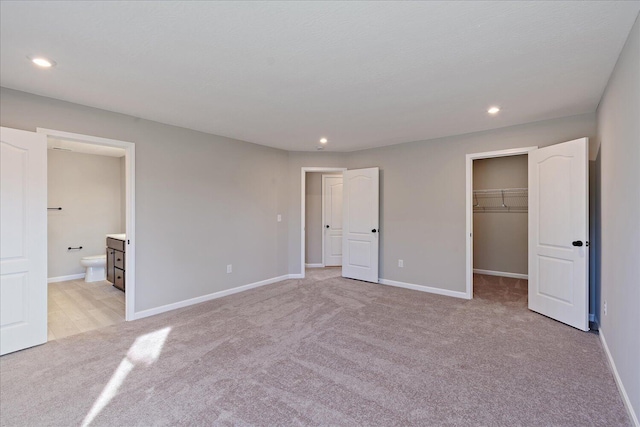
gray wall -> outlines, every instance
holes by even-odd
[[[600,274],[601,301],[609,306],[607,315],[601,306],[599,319],[602,332],[636,415],[640,416],[640,216],[640,25],[637,20],[622,51],[599,106],[597,114],[598,138],[600,145],[600,199],[596,210],[600,210],[601,244]]]
[[[348,153],[316,152],[286,152],[253,144],[6,89],[1,89],[2,126],[31,130],[41,127],[136,142],[136,227],[137,233],[136,312],[286,274],[300,274],[301,258],[301,166],[357,168],[379,166],[381,170],[380,206],[380,278],[464,292],[465,239],[465,154],[534,145],[544,146],[595,134],[595,113],[510,127],[489,131]],[[226,275],[225,264],[234,264],[234,273]],[[397,259],[405,260],[405,268],[397,268]],[[283,222],[276,223],[277,213],[283,213]]]
[[[121,232],[121,212],[125,209],[121,202],[121,177],[120,158],[53,150],[47,150],[48,176],[48,207],[62,207],[62,211],[48,211],[48,278],[84,273],[84,269],[80,264],[80,259],[85,256],[101,255],[105,253],[106,234]],[[68,247],[84,247],[79,251],[68,251]]]
[[[518,211],[506,212],[486,211],[488,212],[474,212],[473,217],[474,222],[473,231],[474,253],[473,268],[508,273],[528,274],[528,216],[527,212]],[[524,155],[512,156],[474,160],[473,165],[473,180],[474,190],[509,188],[528,188],[528,157]]]
[[[489,131],[348,153],[311,153],[293,152],[289,154],[290,203],[289,208],[289,272],[301,274],[300,241],[300,175],[302,166],[344,167],[357,168],[379,166],[381,171],[380,196],[380,278],[463,292],[465,288],[465,154],[528,146],[546,146],[586,136],[592,138],[596,135],[595,113],[532,123]],[[404,259],[404,268],[397,267],[397,259]]]
[[[307,264],[322,264],[322,235],[323,231],[322,226],[322,173],[316,172],[308,172],[306,175],[305,192],[306,191],[305,216],[305,229],[306,233],[305,246],[305,255]]]
[[[219,136],[211,135],[3,88],[0,95],[1,126],[33,131],[40,127],[134,142],[136,150],[136,312],[287,274],[288,266],[287,212],[289,193],[287,170],[287,152]],[[233,274],[226,274],[226,264],[233,264]],[[283,213],[283,221],[278,223],[276,219],[278,213]]]

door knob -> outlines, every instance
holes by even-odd
[[[378,231],[376,229],[372,229],[372,233],[376,233]]]
[[[583,242],[578,240],[577,241],[573,241],[572,244],[572,245],[577,247],[581,247],[583,246]]]
[[[331,227],[328,225],[326,225],[327,230],[329,228]]]

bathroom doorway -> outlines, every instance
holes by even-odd
[[[37,128],[37,132],[47,135],[48,179],[48,280],[49,294],[48,339],[50,340],[134,319],[135,276],[134,215],[135,152],[133,143],[46,129]],[[109,259],[110,252],[117,254]]]

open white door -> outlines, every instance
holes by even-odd
[[[324,255],[323,262],[325,267],[342,265],[342,236],[343,196],[343,179],[342,175],[322,175],[323,233],[323,247]]]
[[[345,171],[343,175],[343,248],[342,273],[343,277],[378,283],[379,219],[379,167]]]
[[[529,309],[584,331],[588,330],[588,189],[588,138],[580,139],[535,150],[529,153],[529,284],[528,293]]]
[[[0,354],[5,354],[47,342],[47,220],[46,210],[47,192],[47,159],[46,154],[47,144],[45,135],[1,127],[0,132],[0,318]]]

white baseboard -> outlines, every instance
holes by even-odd
[[[599,336],[604,349],[611,368],[613,372],[616,384],[623,399],[624,404],[629,414],[632,421],[636,427],[640,427],[640,423],[637,415],[635,412],[628,395],[617,370],[616,366],[609,349],[607,344],[601,327],[599,330]]]
[[[135,320],[147,317],[200,303],[219,298],[241,292],[289,279],[291,275],[284,275],[281,276],[241,286],[234,288],[213,293],[173,303],[150,309],[135,312],[132,320]]]
[[[288,279],[301,279],[305,278],[304,274],[289,274],[288,277]]]
[[[520,279],[528,280],[528,275],[526,274],[515,273],[495,271],[490,270],[476,269],[474,267],[473,272],[477,274],[481,274],[495,276]]]
[[[318,263],[312,263],[310,264],[305,264],[305,268],[323,268],[325,267],[324,264]]]
[[[430,293],[447,296],[459,298],[468,299],[466,292],[454,291],[440,288],[430,287],[429,286],[413,284],[396,281],[380,278],[379,280],[379,284],[414,290]]]
[[[47,283],[53,283],[72,280],[81,279],[85,278],[85,273],[80,273],[78,274],[68,275],[64,276],[52,277],[47,279]]]

